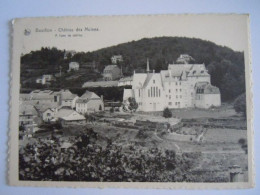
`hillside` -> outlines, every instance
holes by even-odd
[[[163,69],[167,69],[168,64],[175,62],[179,55],[185,53],[190,55],[195,59],[195,63],[205,63],[205,64],[211,75],[212,84],[220,88],[223,102],[232,100],[245,91],[244,57],[243,52],[236,52],[226,47],[219,46],[211,42],[193,38],[171,37],[160,37],[156,38],[146,38],[136,41],[125,43],[91,52],[83,52],[77,53],[72,57],[67,59],[63,59],[65,51],[62,51],[55,48],[43,48],[38,51],[34,51],[21,57],[21,78],[22,88],[33,88],[37,86],[32,85],[32,80],[36,77],[44,73],[57,73],[60,66],[63,73],[68,69],[68,65],[70,61],[76,61],[83,64],[95,61],[98,66],[99,73],[101,72],[107,64],[111,64],[110,56],[119,54],[123,56],[124,60],[122,64],[124,75],[131,75],[134,69],[145,69],[146,65],[146,59],[149,58],[150,64],[150,68],[158,72]],[[81,87],[82,83],[89,80],[95,80],[99,78],[101,74],[91,72],[91,76],[89,76],[89,70],[84,69],[74,73],[73,79],[67,79],[71,76],[71,72],[68,76],[65,72],[62,77],[58,79],[60,81],[53,83],[53,87],[57,88],[61,87],[65,88]]]

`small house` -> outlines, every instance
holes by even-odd
[[[123,59],[122,55],[115,55],[111,57],[111,62],[112,64],[116,64],[123,61]]]
[[[69,65],[69,71],[68,69],[69,73],[71,70],[78,71],[79,69],[79,63],[77,62],[70,62]]]

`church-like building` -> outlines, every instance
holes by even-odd
[[[130,97],[134,97],[138,105],[138,111],[142,111],[146,112],[153,111],[162,111],[167,107],[171,109],[176,108],[190,108],[194,107],[207,109],[213,106],[221,106],[221,95],[219,89],[216,87],[211,85],[211,81],[210,76],[204,64],[191,64],[187,63],[181,64],[168,64],[168,70],[161,70],[160,73],[150,72],[149,67],[149,62],[147,59],[147,73],[133,73],[132,89],[124,89],[124,93],[123,100],[126,100]]]

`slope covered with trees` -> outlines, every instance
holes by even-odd
[[[180,54],[189,54],[195,59],[195,63],[205,63],[208,70],[211,75],[211,80],[212,84],[220,88],[223,102],[233,100],[239,95],[245,92],[245,81],[244,60],[244,56],[243,52],[236,52],[229,48],[225,47],[219,46],[211,42],[193,38],[173,37],[159,37],[157,38],[146,38],[136,41],[125,43],[91,52],[82,52],[76,53],[73,57],[66,59],[63,58],[65,52],[54,48],[43,48],[38,51],[34,51],[21,57],[21,72],[22,74],[21,81],[29,80],[33,76],[39,75],[43,73],[49,73],[58,72],[60,66],[63,72],[68,69],[68,65],[70,61],[76,61],[82,64],[95,61],[98,65],[98,69],[101,73],[106,65],[111,64],[110,57],[118,54],[123,55],[124,61],[121,65],[125,75],[131,75],[134,70],[144,70],[146,67],[146,59],[149,58],[150,64],[150,68],[158,72],[163,69],[167,69],[169,63],[174,63]],[[77,78],[68,82],[69,87],[81,87],[82,83],[89,80],[88,76],[85,77],[81,75],[81,77],[74,77]],[[95,79],[92,75],[91,79]],[[60,83],[65,83],[61,81]]]

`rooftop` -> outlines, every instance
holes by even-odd
[[[104,70],[105,71],[110,70],[112,70],[119,67],[116,65],[107,65]]]

